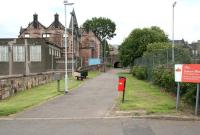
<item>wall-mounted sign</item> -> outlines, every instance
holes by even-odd
[[[200,64],[176,64],[175,67],[175,82],[185,82],[196,83],[200,83]]]
[[[96,58],[89,58],[89,62],[88,65],[96,65],[100,64],[100,59]]]

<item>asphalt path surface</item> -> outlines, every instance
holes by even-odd
[[[0,135],[200,135],[200,122],[196,121],[185,121],[161,120],[143,119],[123,118],[113,117],[108,115],[116,101],[115,100],[117,96],[117,84],[118,78],[115,74],[120,70],[112,70],[102,74],[96,78],[87,80],[84,84],[70,92],[68,95],[60,96],[45,103],[22,112],[13,116],[4,118],[0,118]]]

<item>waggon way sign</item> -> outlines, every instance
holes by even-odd
[[[185,82],[196,83],[200,83],[200,64],[176,64],[175,67],[175,82]]]
[[[176,109],[178,110],[179,101],[180,93],[180,82],[195,83],[197,83],[197,89],[196,98],[195,115],[199,114],[198,113],[199,100],[200,86],[200,64],[176,64],[175,67],[175,82],[177,82],[177,94]]]

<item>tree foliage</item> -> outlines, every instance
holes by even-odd
[[[116,34],[115,35],[116,26],[114,22],[107,18],[102,18],[104,17],[97,18],[95,17],[90,20],[86,20],[83,25],[83,26],[87,31],[92,30],[98,38],[102,41],[104,40],[102,39],[109,39],[113,38]]]
[[[107,41],[107,40],[104,39],[102,42],[103,44],[102,48],[103,52],[102,50],[102,56],[107,57],[109,54],[110,53],[109,49],[109,45]]]
[[[151,53],[163,50],[169,49],[173,46],[169,43],[165,42],[158,42],[154,43],[148,44],[147,49],[145,53]]]
[[[124,66],[133,65],[135,57],[136,58],[141,57],[146,50],[147,50],[147,46],[152,43],[159,42],[167,42],[168,40],[168,36],[164,33],[165,32],[158,27],[154,26],[150,27],[152,28],[135,29],[131,32],[129,36],[125,39],[119,48],[119,56],[121,61]]]

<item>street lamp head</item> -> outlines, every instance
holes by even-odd
[[[64,0],[64,5],[73,5],[75,3],[70,3],[66,0]]]
[[[173,4],[173,8],[174,8],[177,2],[175,1]]]

